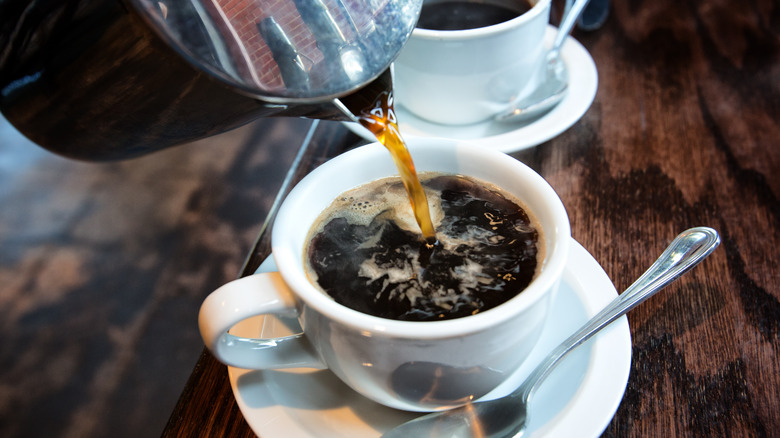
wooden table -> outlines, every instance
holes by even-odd
[[[771,1],[661,1],[655,2],[613,2],[609,20],[598,32],[573,34],[589,50],[599,70],[599,89],[592,107],[578,123],[559,136],[532,149],[512,154],[545,176],[562,197],[570,216],[573,236],[598,260],[620,291],[644,271],[677,233],[692,226],[707,225],[720,231],[723,244],[707,261],[629,315],[633,347],[631,374],[622,402],[604,436],[777,436],[780,432],[780,249],[780,122],[780,6]],[[254,435],[236,405],[225,367],[204,351],[164,431],[164,437],[241,437]],[[316,131],[295,178],[359,141],[341,125],[322,121]],[[252,254],[243,273],[251,272],[269,252],[265,234]]]

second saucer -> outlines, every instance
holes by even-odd
[[[507,153],[514,152],[533,147],[551,139],[568,129],[580,119],[590,107],[594,99],[598,86],[598,75],[595,63],[586,49],[572,37],[568,37],[561,51],[561,56],[570,72],[570,85],[568,94],[557,107],[531,124],[506,124],[493,121],[488,121],[469,125],[449,126],[429,122],[416,116],[404,108],[400,101],[396,106],[396,114],[402,134],[409,137],[414,136],[464,139],[479,145]],[[369,141],[376,141],[375,137],[366,129],[355,123],[348,122],[344,124],[354,132]],[[554,26],[548,26],[545,37],[546,46],[551,46],[557,31]]]

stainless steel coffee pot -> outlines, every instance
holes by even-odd
[[[69,157],[91,160],[127,158],[223,132],[263,116],[291,116],[343,120],[353,118],[339,102],[361,98],[361,92],[377,81],[388,82],[388,69],[410,35],[419,16],[422,0],[64,0],[50,1],[0,0],[0,111],[17,129],[41,146]]]

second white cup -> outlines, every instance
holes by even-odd
[[[421,28],[427,21],[428,6],[443,4],[442,10],[448,10],[453,0],[425,0],[421,17],[417,27],[394,63],[394,85],[396,101],[418,117],[432,122],[449,125],[473,124],[487,120],[509,107],[512,101],[526,93],[544,58],[544,38],[549,18],[551,0],[465,0],[467,8],[503,8],[520,15],[497,24],[475,28],[455,30],[442,30]],[[474,22],[474,16],[463,16],[463,22]]]

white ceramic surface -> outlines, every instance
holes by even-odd
[[[489,121],[468,125],[448,126],[431,123],[417,117],[405,108],[402,101],[396,102],[396,114],[402,134],[406,137],[434,137],[463,139],[482,147],[509,153],[515,152],[536,146],[553,138],[568,129],[581,118],[590,107],[595,97],[598,86],[598,75],[595,63],[585,48],[573,38],[569,37],[564,44],[561,55],[570,73],[570,86],[568,94],[557,107],[532,123],[519,125]],[[348,128],[365,139],[374,142],[376,138],[367,130],[355,123],[344,122]],[[545,40],[546,46],[551,47],[557,28],[548,25]]]
[[[280,272],[255,275],[228,283],[208,296],[201,307],[198,324],[205,344],[218,359],[228,365],[259,369],[299,367],[303,365],[326,367],[343,381],[366,396],[389,406],[407,410],[425,411],[466,402],[466,397],[481,397],[503,382],[523,363],[538,340],[562,275],[569,249],[570,230],[566,210],[552,187],[536,172],[508,155],[452,140],[418,138],[408,143],[418,171],[426,171],[465,174],[495,185],[517,198],[536,219],[545,249],[540,271],[522,293],[494,308],[467,317],[444,321],[414,322],[379,318],[342,306],[311,284],[304,271],[303,255],[308,231],[321,212],[342,192],[382,177],[397,175],[397,170],[386,149],[377,143],[351,150],[315,169],[294,188],[281,206],[272,231],[272,252]],[[298,314],[305,335],[290,339],[236,339],[225,332],[243,319],[255,314]],[[421,396],[420,385],[446,381],[446,391]]]
[[[510,102],[519,95],[523,95],[542,62],[544,55],[543,41],[550,14],[550,0],[537,0],[532,8],[518,17],[495,25],[472,29],[444,31],[416,28],[394,62],[395,69],[394,86],[396,98],[418,117],[437,123],[456,125],[483,121],[508,108]],[[506,0],[507,5],[520,5],[517,1]]]
[[[388,408],[368,400],[353,391],[327,370],[253,371],[229,367],[229,379],[238,406],[252,430],[261,438],[374,438],[393,427],[418,415]],[[611,420],[622,398],[629,375],[631,360],[631,340],[627,320],[624,316],[570,355],[553,373],[539,390],[530,407],[530,437],[561,438],[587,438],[599,436]],[[616,296],[615,288],[597,261],[576,241],[572,240],[570,258],[565,270],[562,285],[553,307],[551,319],[555,324],[548,324],[537,346],[526,363],[508,381],[489,396],[500,396],[519,384],[545,354]],[[256,317],[235,327],[231,332],[241,336],[269,336],[289,334],[297,330],[295,321],[282,321],[275,318]],[[274,270],[273,260],[269,258],[258,271]]]

